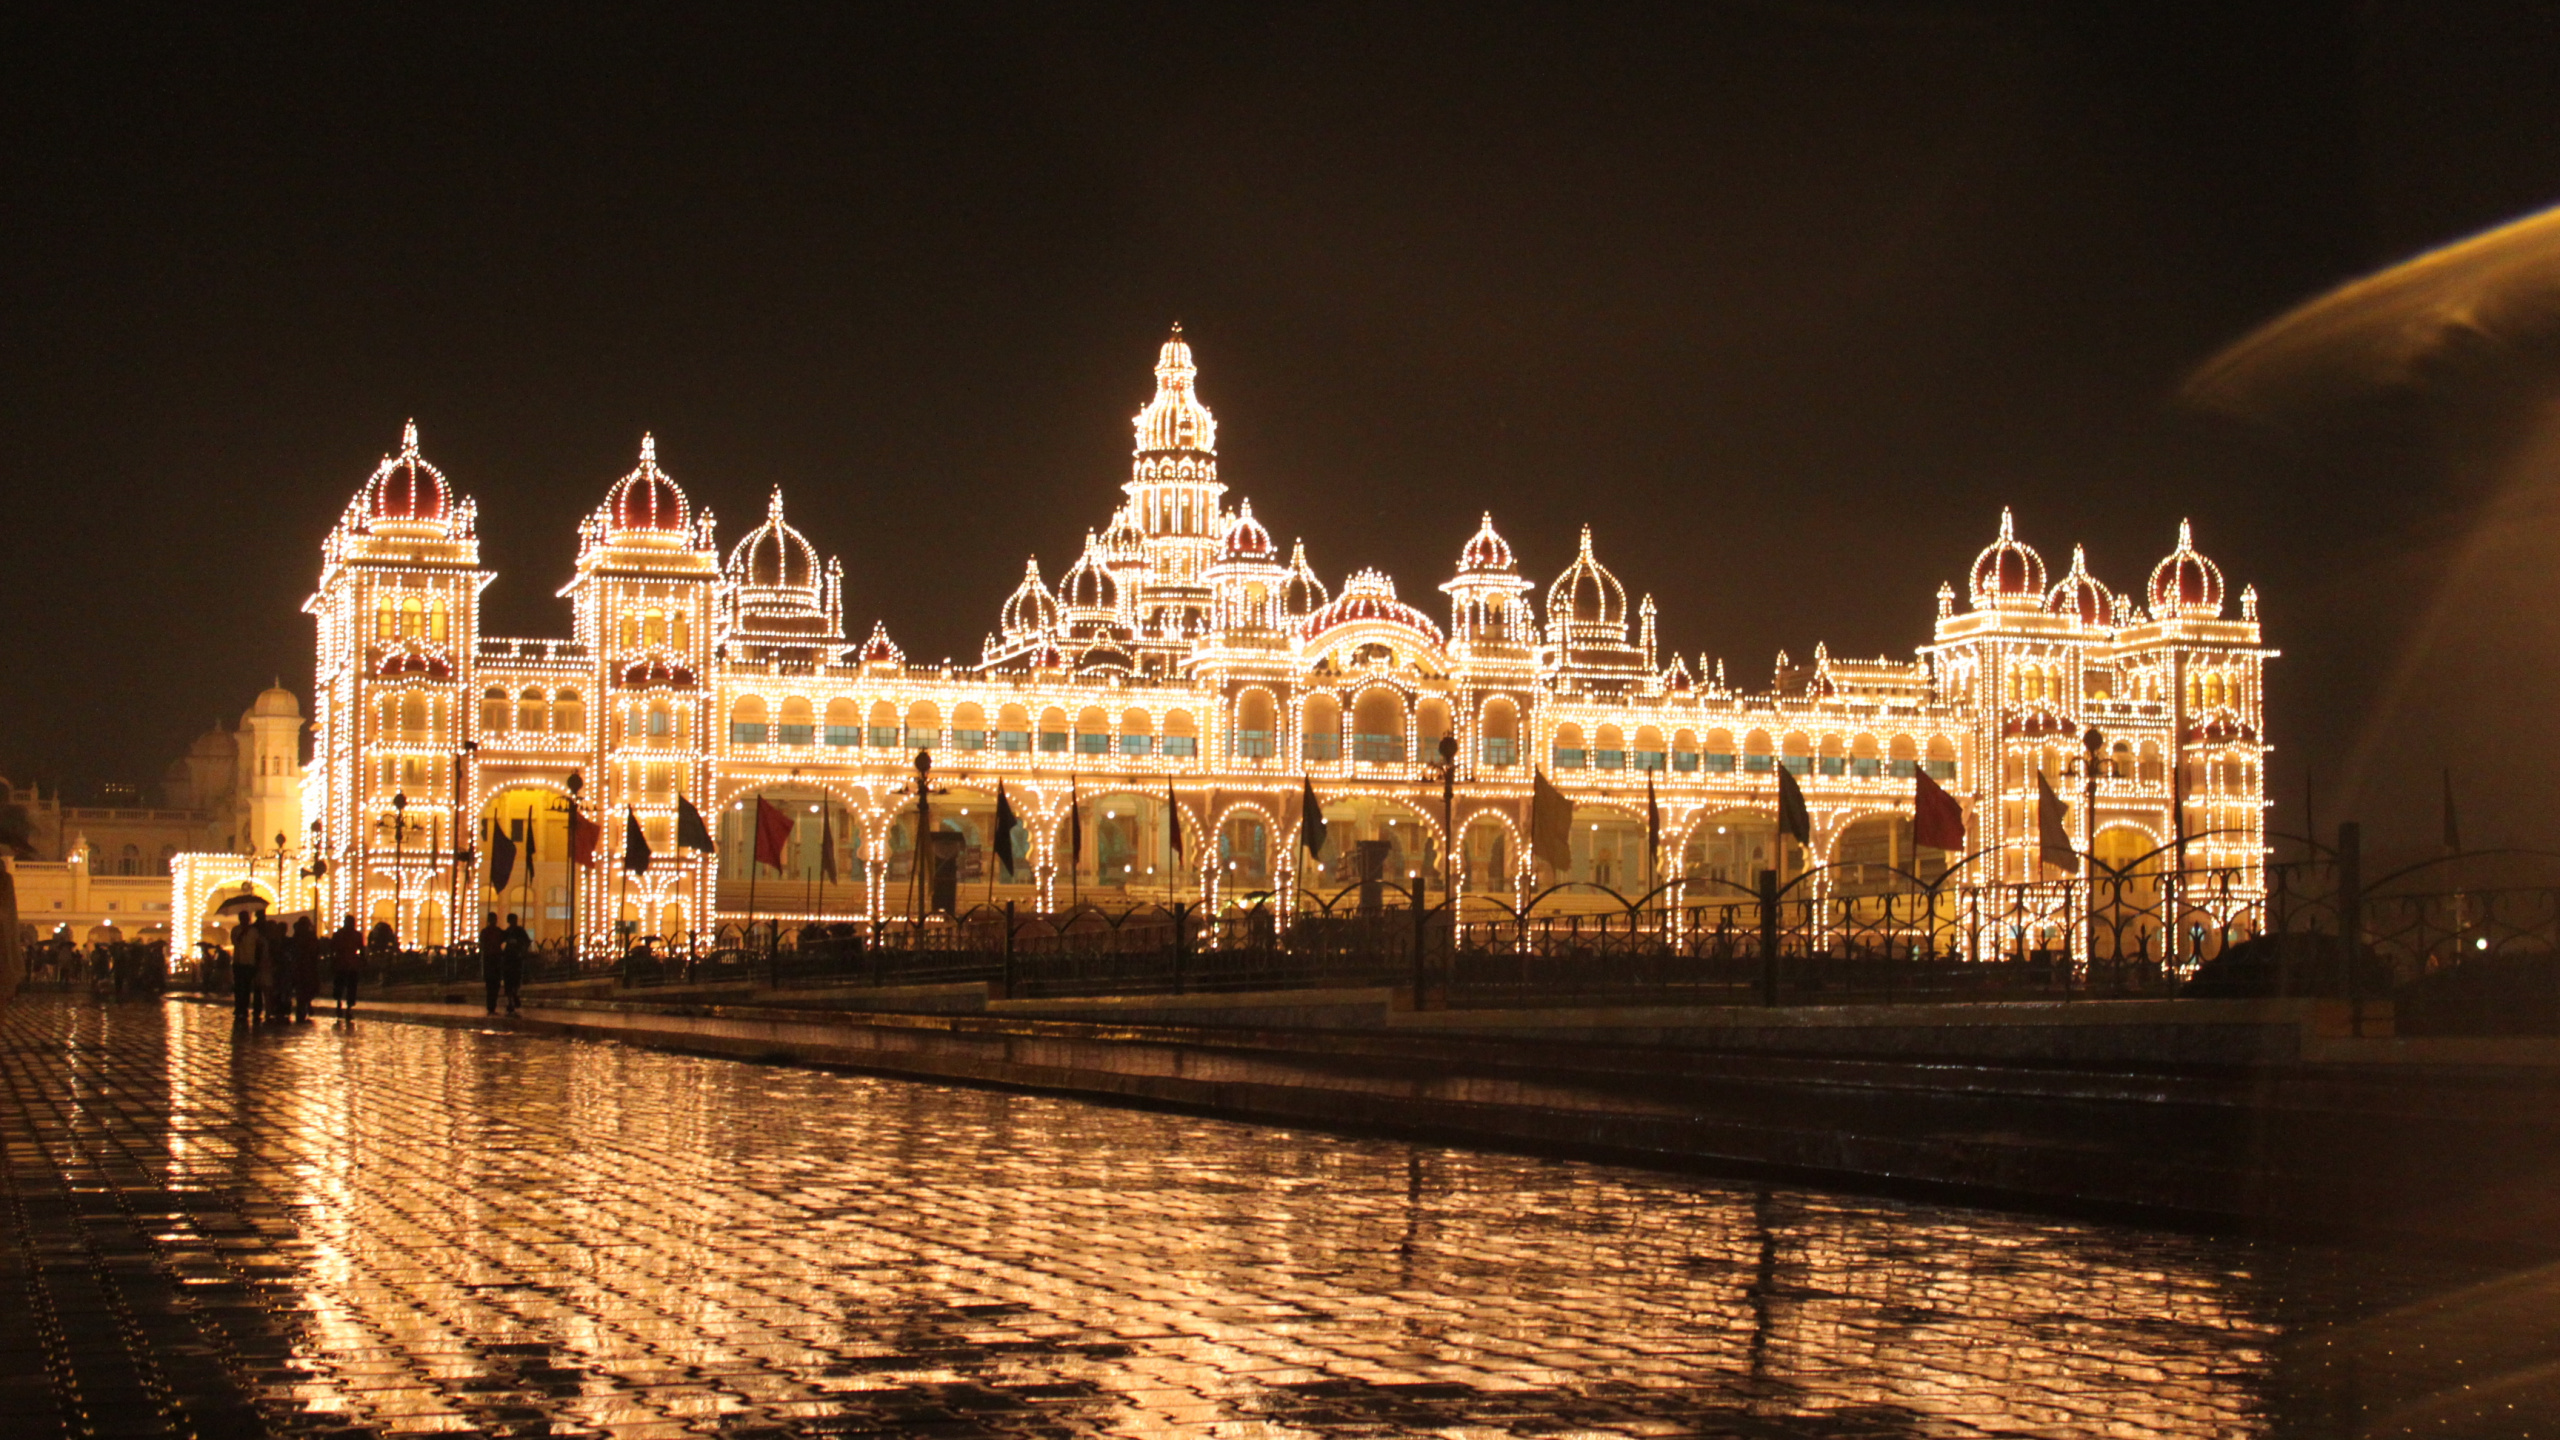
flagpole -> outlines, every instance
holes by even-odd
[[[754,797],[759,808],[750,827],[750,878],[745,925],[742,937],[742,945],[751,952],[753,947],[756,906],[756,888],[761,865],[760,857],[756,853],[756,843],[761,826],[761,807],[763,803],[760,791]]]

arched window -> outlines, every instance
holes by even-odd
[[[857,745],[860,741],[858,711],[850,699],[838,697],[829,701],[825,714],[824,740],[831,747],[847,747]]]
[[[1039,721],[1039,751],[1045,754],[1065,754],[1071,750],[1071,734],[1067,715],[1061,707],[1052,706],[1044,709]]]
[[[776,716],[776,739],[780,744],[805,746],[815,742],[815,725],[812,703],[804,696],[789,696],[782,701]]]
[[[653,700],[648,704],[645,720],[646,735],[650,744],[654,746],[665,746],[672,743],[674,728],[672,708],[666,700]]]
[[[1801,730],[1787,734],[1782,746],[1782,761],[1790,771],[1801,777],[1810,773],[1813,761],[1811,740]]]
[[[1746,773],[1765,774],[1774,772],[1774,748],[1767,732],[1756,729],[1746,734],[1743,752],[1743,767]]]
[[[1197,728],[1191,712],[1177,708],[1167,714],[1163,728],[1162,751],[1169,759],[1195,759],[1199,752]]]
[[[642,611],[640,617],[640,642],[643,647],[652,648],[666,647],[669,643],[669,636],[667,612],[662,608],[652,606]]]
[[[1239,759],[1269,760],[1277,754],[1277,721],[1276,704],[1269,692],[1257,688],[1247,690],[1238,697],[1231,743],[1232,754]]]
[[[401,703],[400,726],[404,739],[412,743],[424,742],[429,736],[430,720],[428,697],[422,693],[412,691],[404,696]]]
[[[585,727],[582,693],[574,689],[562,689],[554,693],[552,719],[554,732],[568,734],[583,734]]]
[[[1925,767],[1932,778],[1943,783],[1953,783],[1957,777],[1954,744],[1944,736],[1936,736],[1929,741]]]
[[[1108,717],[1099,706],[1088,706],[1077,717],[1075,733],[1075,752],[1079,755],[1096,756],[1108,753],[1110,740]]]
[[[1318,694],[1309,697],[1304,704],[1302,728],[1302,755],[1310,762],[1329,762],[1339,760],[1341,755],[1341,707],[1331,695]]]
[[[1622,730],[1616,724],[1601,724],[1594,733],[1592,761],[1597,768],[1608,770],[1620,770],[1626,767],[1626,748]]]
[[[528,732],[539,732],[545,729],[546,717],[543,692],[537,688],[528,687],[521,691],[518,700],[516,729]]]
[[[951,743],[954,749],[962,751],[976,751],[986,747],[986,725],[982,706],[974,702],[964,702],[954,708],[952,719]]]
[[[378,640],[395,638],[398,632],[398,598],[395,592],[386,590],[378,593],[376,607],[375,636]]]
[[[1890,741],[1888,762],[1886,766],[1887,773],[1896,778],[1908,779],[1913,777],[1917,769],[1918,750],[1915,740],[1910,735],[1897,735]]]
[[[1419,702],[1416,712],[1416,739],[1415,758],[1428,762],[1438,761],[1441,756],[1441,742],[1444,737],[1454,737],[1454,726],[1448,701],[1438,696],[1427,696]]]
[[[400,600],[400,633],[403,638],[425,639],[427,632],[424,601],[414,595]]]
[[[1704,740],[1702,767],[1708,774],[1730,774],[1735,770],[1737,752],[1733,738],[1728,730],[1717,728],[1710,731]]]
[[[943,743],[941,710],[933,701],[919,700],[911,705],[906,716],[906,749],[940,749]]]
[[[1588,754],[1582,729],[1578,724],[1568,722],[1557,727],[1553,741],[1552,762],[1555,769],[1581,769],[1587,762]]]
[[[1132,707],[1123,713],[1119,737],[1119,750],[1122,755],[1141,756],[1152,754],[1154,749],[1152,718],[1142,709]]]
[[[1359,695],[1354,708],[1354,756],[1361,761],[1380,763],[1402,762],[1406,755],[1406,713],[1403,697],[1395,691],[1381,687],[1373,687]]]
[[[995,742],[998,749],[1009,752],[1027,752],[1031,746],[1030,734],[1031,728],[1027,708],[1017,703],[1008,703],[1001,707],[997,717]]]
[[[1847,759],[1841,739],[1838,735],[1827,735],[1820,742],[1816,763],[1817,774],[1832,777],[1838,777],[1847,774]]]
[[[764,744],[768,738],[768,712],[764,700],[759,696],[750,695],[741,697],[734,702],[730,718],[730,739],[733,744]]]
[[[874,702],[868,715],[867,740],[869,745],[876,748],[893,749],[900,745],[900,730],[898,713],[886,700]]]
[[[1673,735],[1671,747],[1671,768],[1678,773],[1694,773],[1699,769],[1700,749],[1697,734],[1692,729],[1681,728]]]
[[[1479,754],[1482,763],[1491,767],[1508,767],[1518,764],[1518,712],[1516,704],[1509,697],[1497,696],[1486,700],[1481,712]]]

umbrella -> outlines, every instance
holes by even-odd
[[[245,888],[241,893],[225,900],[215,911],[216,916],[232,916],[248,912],[263,912],[269,905],[268,899]]]

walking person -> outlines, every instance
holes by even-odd
[[[499,926],[496,912],[488,912],[478,938],[478,947],[484,983],[487,1013],[494,1016],[497,1012],[503,977],[506,934]]]
[[[508,1013],[515,1014],[520,1010],[520,995],[528,958],[532,947],[531,937],[515,913],[509,913],[504,934],[505,973],[504,984]]]
[[[352,914],[345,914],[339,928],[330,939],[333,1002],[339,1018],[351,1018],[356,1001],[361,970],[362,938]]]
[[[291,981],[290,957],[287,953],[287,933],[281,921],[261,915],[258,924],[260,943],[258,949],[258,984],[261,994],[262,1020],[269,1023],[282,1023],[290,1018],[291,1005],[288,992]]]
[[[294,1023],[306,1024],[310,1022],[313,1002],[319,989],[321,968],[321,941],[312,917],[304,914],[295,923],[290,946]]]
[[[263,938],[252,915],[244,912],[239,918],[232,936],[231,967],[235,1004],[235,1025],[249,1026],[263,1001],[256,988],[259,966],[258,953]]]

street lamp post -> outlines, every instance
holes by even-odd
[[[395,792],[392,801],[395,815],[394,917],[395,941],[400,927],[402,893],[405,888],[405,816],[408,800],[404,790]]]
[[[2096,890],[2097,864],[2094,853],[2094,840],[2097,827],[2096,807],[2099,778],[2113,768],[2105,753],[2105,737],[2097,727],[2091,725],[2082,736],[2083,754],[2073,760],[2083,781],[2082,848],[2084,891],[2084,963],[2093,982],[2099,925]]]
[[[452,813],[454,827],[452,861],[448,871],[448,899],[445,943],[450,947],[462,931],[458,906],[461,875],[476,862],[476,846],[465,842],[464,814],[465,772],[469,759],[479,747],[475,739],[464,738],[460,743],[455,758]]]

